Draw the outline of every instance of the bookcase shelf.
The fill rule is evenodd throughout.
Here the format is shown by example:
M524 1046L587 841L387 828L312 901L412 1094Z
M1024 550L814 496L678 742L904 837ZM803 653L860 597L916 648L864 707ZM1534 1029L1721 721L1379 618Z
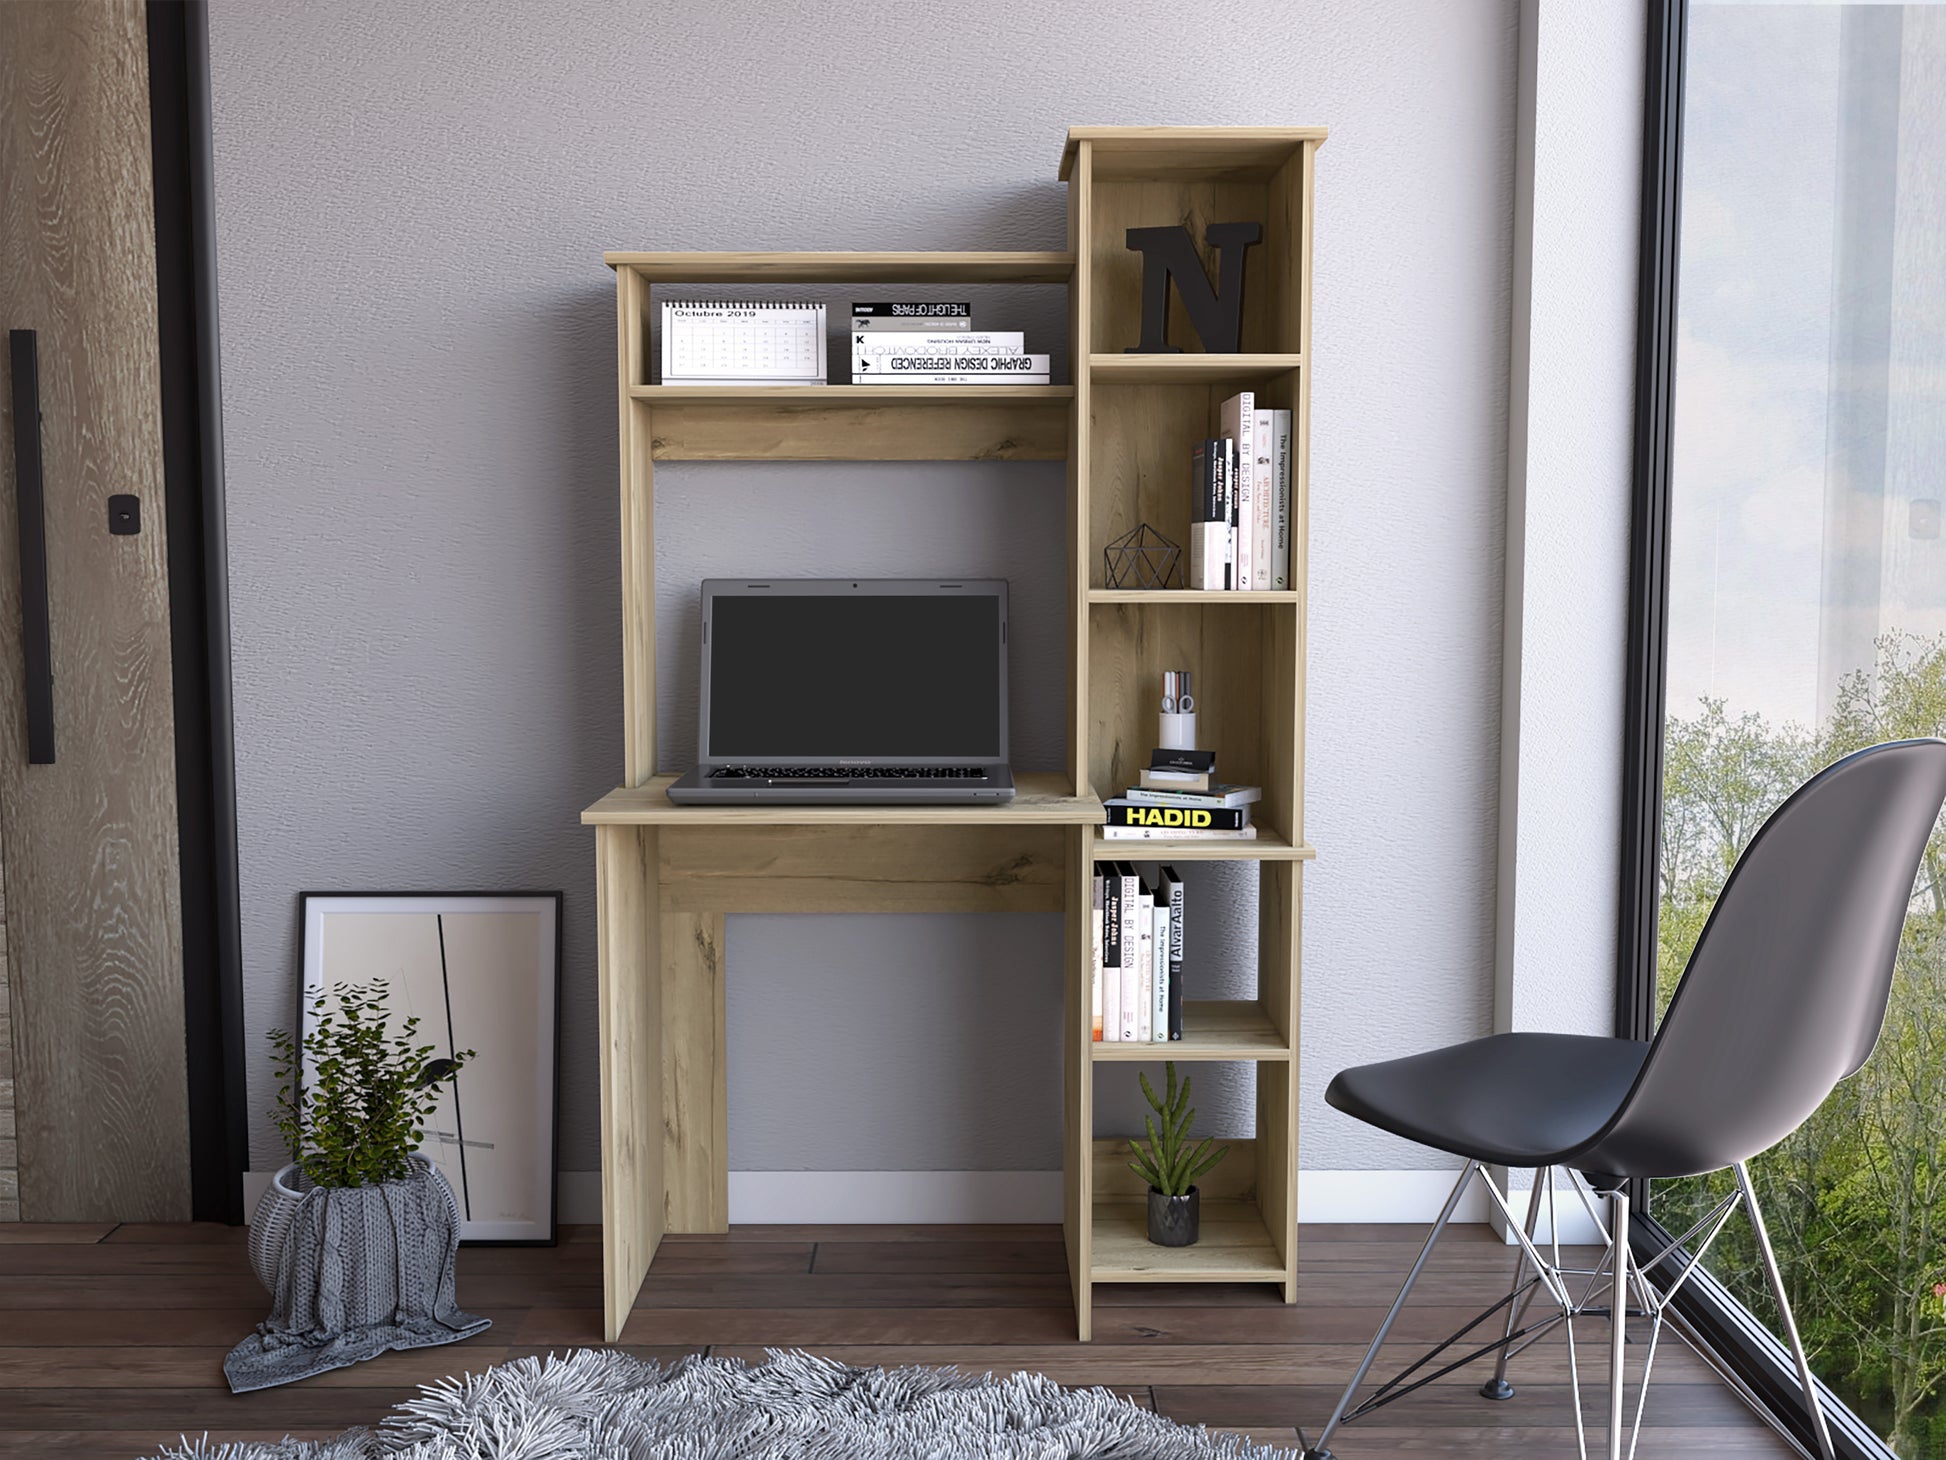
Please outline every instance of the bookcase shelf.
M1304 668L1314 164L1323 128L1082 128L1070 131L1059 170L1068 187L1069 249L1033 252L615 252L620 481L622 784L581 814L596 836L604 1332L617 1339L665 1232L723 1232L729 1222L725 922L730 913L1063 911L1063 1225L1079 1338L1089 1338L1095 1282L1271 1282L1295 1300L1299 989L1303 818ZM657 761L656 465L657 461L1065 461L1063 765L1057 773L1021 775L1016 801L995 807L673 806ZM1053 386L672 386L652 384L649 343L656 291L715 285L1048 285L1066 289L1073 383ZM1254 864L1257 931L1255 999L1189 1003L1184 1040L1164 1046L1093 1045L1090 869L1096 859ZM1114 590L1103 581L1103 547L1141 522L1187 546L1191 447L1217 432L1221 401L1240 387L1293 416L1290 589L1249 593ZM1147 1243L1143 1184L1127 1169L1125 1132L1095 1131L1094 1084L1135 1078L1129 1062L1249 1061L1256 1071L1254 1133L1205 1179L1202 1243L1174 1250ZM1227 780L1261 785L1257 840L1104 840L1102 797L1130 784L1152 748L1163 669L1195 673L1200 735ZM1184 223L1209 268L1208 223L1261 220L1263 240L1245 254L1241 354L1207 354L1182 308L1171 310L1170 354L1127 355L1140 335L1141 258L1125 246L1129 227ZM833 576L859 569L838 555L825 566Z
M657 252L611 251L602 256L609 267L634 274L645 282L695 284L736 283L1068 283L1075 263L1072 252L868 251L818 252Z
M1143 1200L1097 1202L1092 1215L1090 1281L1094 1283L1193 1283L1282 1282L1287 1266L1257 1204L1249 1201L1206 1200L1201 1203L1200 1242L1190 1247L1171 1248L1154 1245L1147 1240L1146 1205Z
M1128 1043L1105 1041L1091 1043L1092 1057L1098 1063L1137 1063L1167 1060L1215 1062L1226 1061L1289 1060L1296 1056L1291 1042L1279 1032L1264 1006L1255 1000L1184 1001L1184 1036L1181 1041Z
M1281 604L1302 605L1305 595L1299 591L1285 590L1229 591L1193 589L1120 589L1092 588L1087 591L1087 601L1092 604L1190 604L1214 607L1255 604Z
M1089 357L1089 370L1098 384L1191 384L1247 387L1303 367L1303 356L1295 354L1114 354L1096 352Z
M1097 834L1092 838L1090 855L1095 858L1148 862L1200 861L1307 861L1316 859L1316 849L1304 843L1293 844L1268 826L1261 826L1255 839L1137 838L1107 838Z

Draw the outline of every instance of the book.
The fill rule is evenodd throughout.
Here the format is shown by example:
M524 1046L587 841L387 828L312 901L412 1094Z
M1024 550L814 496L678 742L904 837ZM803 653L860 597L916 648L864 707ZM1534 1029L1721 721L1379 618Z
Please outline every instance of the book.
M1274 473L1274 411L1264 409L1254 412L1253 442L1252 501L1250 534L1255 571L1254 586L1262 591L1273 588L1278 575L1274 541L1275 492Z
M1140 826L1105 826L1099 829L1103 840L1141 840L1170 839L1186 841L1195 840L1255 840L1259 832L1255 826L1247 825L1233 830L1168 828Z
M1210 438L1198 444L1192 452L1192 472L1188 582L1191 589L1214 590L1223 587L1226 543L1227 512L1222 500L1221 442Z
M1152 752L1148 769L1155 771L1181 772L1208 775L1214 773L1216 758L1214 751L1173 748L1158 748Z
M1104 1041L1118 1042L1120 1038L1120 977L1122 962L1122 883L1118 868L1112 863L1100 863L1103 879L1103 951L1101 985Z
M973 324L970 317L885 318L853 315L849 326L854 332L895 333L923 330L933 332L950 332L970 330Z
M958 385L1001 386L1046 386L1052 383L1050 374L1034 373L1013 375L989 372L984 373L953 371L894 375L874 370L854 377L853 384L864 386L878 385L901 386Z
M1261 800L1261 788L1212 782L1207 791L1150 788L1145 786L1132 787L1125 791L1122 799L1143 804L1187 806L1241 807Z
M971 328L971 307L965 302L899 301L854 301L851 306L852 329L857 330L964 330Z
M1132 863L1121 862L1117 864L1121 883L1122 939L1123 959L1121 969L1119 996L1120 1040L1134 1043L1139 1018L1141 981L1140 976L1138 920L1140 916L1140 882Z
M1024 333L1019 331L991 332L964 331L956 335L918 331L874 332L857 331L852 333L851 344L855 367L858 360L886 356L944 354L957 358L966 355L1020 355L1024 353Z
M1185 890L1182 880L1173 867L1165 865L1159 870L1160 884L1170 912L1168 959L1168 988L1166 1018L1169 1040L1176 1041L1183 1039L1183 969Z
M1103 990L1104 880L1100 863L1096 863L1093 870L1092 883L1091 927L1092 944L1091 1039L1097 1043L1103 1039Z
M1250 809L1248 805L1233 807L1188 807L1133 803L1121 797L1103 801L1107 827L1143 827L1194 830L1234 830L1250 824Z
M1146 881L1138 880L1139 891L1137 905L1137 977L1134 1035L1136 1042L1151 1042L1153 1038L1155 926L1155 893Z
M1170 964L1169 959L1171 909L1166 888L1158 880L1152 902L1153 924L1152 949L1153 957L1151 985L1152 1000L1149 1024L1149 1037L1152 1042L1166 1043L1169 1039L1168 1014Z
M1292 481L1292 445L1293 413L1288 410L1273 410L1272 414L1273 476L1273 588L1288 591L1292 585L1291 553L1293 500Z
M823 384L826 378L825 305L818 303L680 301L662 304L661 384Z
M907 352L853 355L853 383L870 383L878 379L889 379L902 383L939 376L966 376L975 379L1016 379L1047 384L1050 358L1049 354L997 353L956 353L950 350L918 349Z
M1237 586L1238 552L1238 519L1237 464L1234 438L1223 438L1224 502L1228 526L1226 540L1226 567L1223 586L1227 590L1234 590Z
M1235 569L1230 586L1244 591L1257 587L1253 529L1255 506L1255 396L1253 391L1241 391L1223 402L1218 411L1222 433L1232 442L1232 458L1235 475L1232 521L1237 530L1234 554Z
M1181 792L1206 792L1214 783L1212 774L1206 773L1145 769L1139 773L1140 788L1155 790L1171 790Z

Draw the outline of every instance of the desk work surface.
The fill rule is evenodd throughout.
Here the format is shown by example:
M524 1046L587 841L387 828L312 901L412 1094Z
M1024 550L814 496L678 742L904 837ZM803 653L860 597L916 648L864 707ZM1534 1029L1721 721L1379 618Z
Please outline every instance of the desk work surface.
M832 805L792 804L677 805L669 801L666 790L678 777L660 774L639 787L619 787L581 813L585 825L707 825L740 824L799 825L842 824L938 825L1013 824L1100 825L1106 817L1100 799L1091 793L1075 795L1067 777L1059 772L1016 773L1017 794L1011 802L988 805Z

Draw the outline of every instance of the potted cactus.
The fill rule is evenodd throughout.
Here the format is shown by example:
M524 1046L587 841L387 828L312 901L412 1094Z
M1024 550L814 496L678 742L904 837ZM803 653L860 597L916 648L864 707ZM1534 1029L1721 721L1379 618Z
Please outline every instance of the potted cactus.
M1178 1083L1174 1062L1166 1062L1166 1093L1160 1098L1145 1074L1137 1072L1141 1088L1155 1115L1145 1118L1148 1142L1130 1141L1134 1159L1128 1165L1149 1184L1147 1213L1148 1239L1159 1246L1180 1247L1194 1244L1200 1236L1200 1192L1195 1182L1228 1155L1229 1146L1212 1148L1212 1137L1190 1148L1190 1131L1196 1112L1189 1105L1191 1082L1186 1076Z

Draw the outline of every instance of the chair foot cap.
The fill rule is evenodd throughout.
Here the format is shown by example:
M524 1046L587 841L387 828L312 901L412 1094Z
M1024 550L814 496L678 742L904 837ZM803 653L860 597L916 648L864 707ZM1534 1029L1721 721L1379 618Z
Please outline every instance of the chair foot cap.
M1485 1382L1481 1387L1479 1392L1484 1398L1495 1401L1504 1401L1513 1398L1516 1391L1512 1385L1504 1379L1495 1378Z
M1337 1460L1332 1452L1327 1449L1319 1448L1312 1448L1302 1452L1301 1460Z

